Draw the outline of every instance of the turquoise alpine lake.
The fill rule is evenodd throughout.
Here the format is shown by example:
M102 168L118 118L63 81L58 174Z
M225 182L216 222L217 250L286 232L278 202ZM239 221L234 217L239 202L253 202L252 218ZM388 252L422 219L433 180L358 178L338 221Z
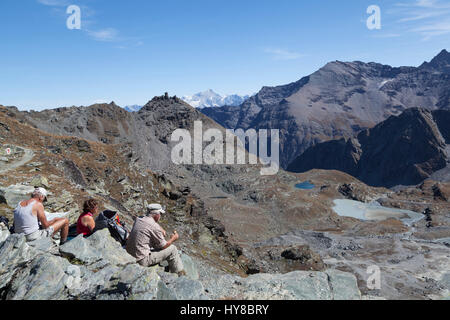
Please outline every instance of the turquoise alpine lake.
M306 181L295 185L296 188L304 190L311 190L315 188L315 185L308 181Z

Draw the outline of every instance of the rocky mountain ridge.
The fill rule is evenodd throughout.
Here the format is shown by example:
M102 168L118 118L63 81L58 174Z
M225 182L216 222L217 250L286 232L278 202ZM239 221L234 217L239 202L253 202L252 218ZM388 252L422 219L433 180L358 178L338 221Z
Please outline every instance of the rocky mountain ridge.
M333 169L345 172L372 186L392 187L398 185L417 185L439 170L446 168L450 162L450 156L447 151L447 147L450 143L449 126L450 111L446 110L431 111L424 109L412 108L405 111L398 117L393 116L370 129L364 130L355 138L334 140L318 144L308 149L289 166L288 170L295 172L304 172L314 169Z
M350 62L330 62L318 71L291 84L275 87L264 87L260 92L237 107L204 108L202 112L225 127L233 129L279 129L281 137L281 164L284 169L308 148L320 142L335 139L352 137L363 129L370 128L393 115L398 115L408 108L421 107L431 110L450 108L450 74L449 70L450 60L450 53L444 49L438 56L418 67L393 67L376 63Z

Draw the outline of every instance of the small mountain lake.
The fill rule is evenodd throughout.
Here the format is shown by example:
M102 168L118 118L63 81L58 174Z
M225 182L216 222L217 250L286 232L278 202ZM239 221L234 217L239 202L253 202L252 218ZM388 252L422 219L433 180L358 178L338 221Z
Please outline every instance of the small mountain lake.
M351 200L339 199L334 201L335 206L332 208L338 215L346 217L351 217L362 220L382 221L390 218L394 218L400 220L406 224L410 225L424 218L424 215L412 211L399 209L389 208L381 206L378 202L364 203Z
M305 190L311 190L315 188L315 185L313 184L309 181L306 181L295 185L295 188Z

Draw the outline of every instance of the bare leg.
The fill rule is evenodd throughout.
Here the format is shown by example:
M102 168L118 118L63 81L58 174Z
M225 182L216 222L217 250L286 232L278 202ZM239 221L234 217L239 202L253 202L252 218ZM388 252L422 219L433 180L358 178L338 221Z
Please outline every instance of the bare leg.
M52 227L54 228L54 233L53 235L57 234L60 230L61 234L61 242L65 242L67 240L69 227L69 220L66 218L59 218L55 219L50 222Z

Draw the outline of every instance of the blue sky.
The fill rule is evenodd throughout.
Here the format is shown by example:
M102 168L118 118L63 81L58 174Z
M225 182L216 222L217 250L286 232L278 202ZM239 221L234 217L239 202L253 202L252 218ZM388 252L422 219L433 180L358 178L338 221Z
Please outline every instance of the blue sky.
M95 102L114 101L119 105L144 104L154 96L168 91L171 95L189 95L211 88L221 94L254 94L262 87L290 83L317 70L329 61L373 61L397 66L404 65L416 66L433 57L443 49L450 49L450 2L446 0L403 0L393 1L369 0L320 0L314 1L292 0L225 0L167 0L163 1L145 0L0 0L0 104L17 106L21 109L40 109L76 105L89 105ZM381 10L381 30L369 30L366 25L367 9L369 5L378 5ZM69 30L66 26L68 5L78 5L81 10L81 30Z

